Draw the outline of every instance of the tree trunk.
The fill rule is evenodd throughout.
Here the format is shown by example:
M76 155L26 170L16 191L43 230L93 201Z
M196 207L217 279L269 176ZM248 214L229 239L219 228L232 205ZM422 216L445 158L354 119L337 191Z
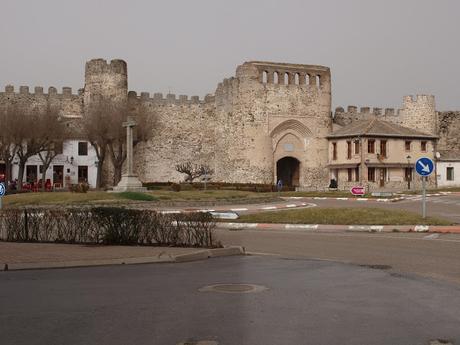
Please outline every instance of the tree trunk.
M118 185L122 177L122 167L123 163L120 164L119 162L113 164L114 168L114 175L113 180L114 186Z
M23 180L25 168L26 161L20 159L19 164L18 181L17 185L17 189L20 191L22 190Z
M47 191L45 190L46 180L46 172L48 168L48 167L43 166L43 169L41 179L42 182L41 187L42 192L43 192Z

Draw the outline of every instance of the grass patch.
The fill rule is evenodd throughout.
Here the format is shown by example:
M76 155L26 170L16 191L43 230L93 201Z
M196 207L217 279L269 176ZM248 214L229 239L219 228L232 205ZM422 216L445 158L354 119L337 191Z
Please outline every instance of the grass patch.
M414 225L418 224L435 225L450 225L453 223L442 219L428 217L424 219L419 215L411 212L373 208L310 208L306 209L287 210L246 215L241 216L239 221L243 222L266 223L283 223L306 224L325 224L348 225Z
M154 201L158 200L158 198L150 194L139 192L121 192L123 193L119 193L118 196L124 199L138 201Z

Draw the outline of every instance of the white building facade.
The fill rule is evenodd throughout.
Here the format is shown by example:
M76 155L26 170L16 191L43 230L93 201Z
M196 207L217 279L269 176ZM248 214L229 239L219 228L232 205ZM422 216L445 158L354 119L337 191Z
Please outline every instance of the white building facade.
M439 151L439 157L436 163L436 167L438 187L460 187L460 152L452 151Z
M67 140L63 142L62 153L58 154L53 160L46 172L46 181L55 189L61 189L68 188L70 185L85 182L92 188L96 188L97 168L98 162L96 152L89 142L82 140ZM42 175L43 164L38 154L29 158L26 164L23 179L24 183L35 184L41 180ZM18 179L19 169L18 160L14 158L12 169L12 180Z

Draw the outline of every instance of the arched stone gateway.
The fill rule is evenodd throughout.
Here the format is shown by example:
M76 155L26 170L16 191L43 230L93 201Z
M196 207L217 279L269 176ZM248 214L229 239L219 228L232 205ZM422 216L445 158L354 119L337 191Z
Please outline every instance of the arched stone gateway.
M300 185L300 161L293 157L285 157L278 160L276 164L276 177L277 181L282 180L283 185L291 187L296 187Z

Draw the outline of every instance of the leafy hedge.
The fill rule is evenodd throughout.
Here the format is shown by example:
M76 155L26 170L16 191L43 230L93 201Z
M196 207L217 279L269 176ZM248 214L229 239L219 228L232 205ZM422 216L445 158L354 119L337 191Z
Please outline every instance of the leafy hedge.
M80 243L88 244L151 245L187 246L202 247L215 247L220 245L214 238L215 223L210 213L163 214L148 210L138 210L115 207L95 207L90 208L34 209L6 209L0 212L0 240L9 241L37 242Z
M277 188L276 184L266 184L244 183L235 183L213 182L208 182L206 185L207 189L212 190L236 190L240 191L261 192L277 192ZM193 184L187 183L181 183L179 184L171 182L150 182L142 184L150 190L172 190L176 191L185 190L204 189L204 183L200 182L194 182ZM283 191L294 191L296 187L290 186L283 186Z

